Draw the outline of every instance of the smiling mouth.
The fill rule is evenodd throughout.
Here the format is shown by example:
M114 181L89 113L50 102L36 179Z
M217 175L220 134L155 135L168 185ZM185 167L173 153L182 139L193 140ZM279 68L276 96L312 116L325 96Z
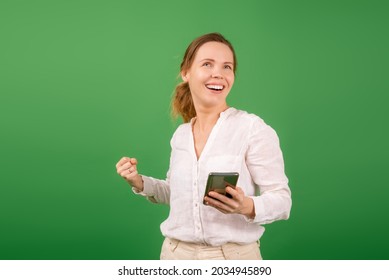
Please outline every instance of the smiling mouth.
M217 85L207 84L206 87L211 90L216 91L221 91L225 88L224 87L223 85Z

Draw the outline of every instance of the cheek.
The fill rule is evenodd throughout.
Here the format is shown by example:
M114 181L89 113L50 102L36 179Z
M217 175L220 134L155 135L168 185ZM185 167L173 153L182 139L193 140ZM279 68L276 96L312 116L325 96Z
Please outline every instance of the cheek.
M230 86L231 88L234 83L234 81L235 77L233 73L232 75L228 76L227 79L228 82Z
M196 76L198 80L205 80L209 78L210 76L209 70L208 72L207 69L203 69L199 71L197 71Z
M197 84L197 86L201 86L201 85L205 84L205 82L209 79L209 75L205 74L207 73L202 72L198 72L198 73L195 74L197 75L192 75L192 82L193 84Z

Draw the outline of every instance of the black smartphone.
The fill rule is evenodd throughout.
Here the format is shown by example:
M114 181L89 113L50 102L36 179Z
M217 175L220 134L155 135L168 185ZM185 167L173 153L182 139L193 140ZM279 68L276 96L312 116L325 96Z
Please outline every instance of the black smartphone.
M214 191L227 196L231 198L230 194L226 193L226 187L229 186L233 188L235 188L236 185L238 180L239 174L238 172L211 172L208 177L205 192L204 197L207 196L210 191ZM204 199L202 203L205 203Z

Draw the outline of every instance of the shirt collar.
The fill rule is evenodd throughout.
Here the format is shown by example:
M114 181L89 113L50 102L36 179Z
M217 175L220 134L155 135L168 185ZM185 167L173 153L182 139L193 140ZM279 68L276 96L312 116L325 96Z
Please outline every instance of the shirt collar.
M219 118L223 119L226 118L234 112L236 111L236 109L232 107L228 107L225 111L221 112ZM194 121L195 123L196 117L193 117L190 121L190 124L193 125Z

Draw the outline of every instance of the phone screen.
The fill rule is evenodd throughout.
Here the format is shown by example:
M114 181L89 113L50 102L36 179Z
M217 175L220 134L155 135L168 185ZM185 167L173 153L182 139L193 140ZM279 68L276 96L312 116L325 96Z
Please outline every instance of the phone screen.
M238 180L239 174L240 173L234 172L211 172L208 177L204 197L211 191L214 191L227 196L231 198L231 195L227 194L225 190L227 186L233 187L233 189L236 185Z

